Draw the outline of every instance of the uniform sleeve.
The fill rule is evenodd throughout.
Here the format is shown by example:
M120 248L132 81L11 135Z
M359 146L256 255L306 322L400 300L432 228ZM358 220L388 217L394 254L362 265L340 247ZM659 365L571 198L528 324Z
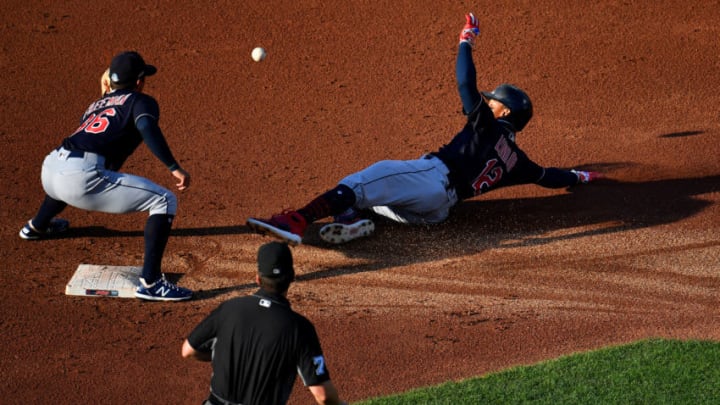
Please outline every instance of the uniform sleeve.
M299 354L297 368L299 374L305 386L310 386L319 385L326 381L330 380L330 376L315 328L309 321L305 320L302 332L302 345L299 349Z
M577 175L568 170L565 170L551 167L544 170L544 175L535 183L541 186L549 188L558 188L569 187L577 184L578 180Z
M546 168L540 166L528 158L526 154L519 149L515 151L518 159L516 167L512 170L510 175L511 179L507 185L513 185L533 183L548 188L559 188L568 187L577 184L579 177L570 171L552 167Z
M171 171L180 167L174 157L158 124L159 118L159 106L153 98L149 97L140 97L134 106L133 113L135 125L142 136L145 143L153 154L168 167Z
M508 174L509 179L506 185L512 185L529 184L533 183L538 184L546 176L546 170L542 167L533 161L521 150L516 148L514 151L516 158L516 162Z
M472 48L467 42L461 42L458 49L458 53L456 63L456 77L458 90L463 106L463 111L466 115L475 109L475 106L483 99L477 89L476 80L476 71L472 57Z
M197 351L202 352L208 352L212 351L212 344L217 336L220 314L222 310L222 304L212 312L204 319L192 330L187 339L189 344Z

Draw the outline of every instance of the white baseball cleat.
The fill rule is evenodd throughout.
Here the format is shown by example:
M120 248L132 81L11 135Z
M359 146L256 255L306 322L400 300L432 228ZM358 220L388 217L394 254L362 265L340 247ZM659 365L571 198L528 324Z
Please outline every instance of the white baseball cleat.
M371 235L375 229L375 225L373 221L369 219L359 219L351 223L345 223L335 222L325 225L320 229L319 234L321 239L328 243L335 244L343 244L359 238Z

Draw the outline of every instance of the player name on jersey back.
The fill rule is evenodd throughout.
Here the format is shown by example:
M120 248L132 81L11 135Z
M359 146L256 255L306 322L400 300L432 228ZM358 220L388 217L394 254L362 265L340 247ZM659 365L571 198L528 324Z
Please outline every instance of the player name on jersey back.
M98 109L112 106L123 105L132 94L133 93L122 94L124 95L111 96L107 96L91 104L86 110L85 115L86 115Z

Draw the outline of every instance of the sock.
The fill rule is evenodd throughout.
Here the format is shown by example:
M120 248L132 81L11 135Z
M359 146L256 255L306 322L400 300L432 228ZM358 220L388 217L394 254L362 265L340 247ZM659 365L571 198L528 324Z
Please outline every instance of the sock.
M356 197L352 189L345 185L341 184L334 188L317 197L304 207L297 211L310 223L322 218L339 214L352 207L355 203Z
M48 227L52 219L66 208L67 204L62 201L56 200L46 195L44 200L41 205L36 216L31 221L33 227L40 232L44 232Z
M145 253L142 273L142 277L147 284L151 284L161 278L161 264L163 256L170 234L172 223L174 215L155 214L157 215L150 215L147 220L144 233L145 249Z

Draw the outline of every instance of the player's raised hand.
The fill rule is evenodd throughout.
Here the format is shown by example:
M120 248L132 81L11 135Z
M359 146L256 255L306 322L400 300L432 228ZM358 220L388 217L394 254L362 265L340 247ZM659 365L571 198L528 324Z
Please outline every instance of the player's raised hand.
M474 48L474 42L476 37L480 32L479 27L479 23L476 17L471 13L470 13L466 15L465 14L466 22L460 34L459 39L459 43L465 42Z
M586 184L598 180L604 176L598 172L588 171L570 170L578 176L578 183Z

